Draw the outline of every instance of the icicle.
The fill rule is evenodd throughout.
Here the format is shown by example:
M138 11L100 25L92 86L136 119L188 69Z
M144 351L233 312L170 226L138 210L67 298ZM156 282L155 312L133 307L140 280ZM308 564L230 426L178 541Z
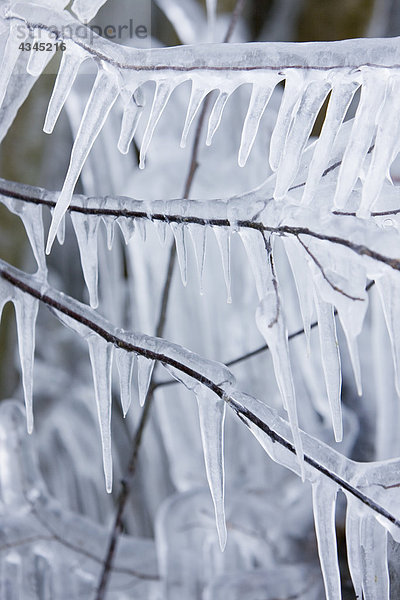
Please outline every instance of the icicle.
M342 439L343 433L341 403L341 368L334 313L333 307L321 299L317 290L315 289L314 299L317 312L318 326L319 335L321 350L321 356L328 398L332 417L332 421L335 439L339 443Z
M87 54L77 46L75 44L73 52L67 51L63 52L60 65L50 101L48 107L43 130L46 134L51 134L53 131L62 109L69 95L75 81L82 62L87 58Z
M308 355L310 352L311 325L314 307L313 288L312 280L308 265L303 255L299 251L298 242L286 236L283 240L283 244L288 258L295 282L302 318L307 345Z
M362 568L363 580L362 584L363 590L363 597L369 600L390 600L389 585L389 575L387 549L387 529L380 524L372 514L365 514L361 522L361 546Z
M59 244L62 246L64 244L65 238L65 231L66 227L65 222L65 214L62 219L58 228L56 236ZM53 216L54 210L52 208L51 213Z
M387 328L389 334L395 374L395 384L397 393L400 397L400 334L398 324L398 316L400 313L400 279L397 273L387 273L375 281L378 290Z
M335 85L334 84L320 136L317 141L309 169L303 195L302 202L305 205L310 204L314 197L317 187L324 172L328 165L331 152L339 130L342 124L349 106L359 85L357 82L352 82Z
M335 523L335 516L336 498L338 489L336 485L322 479L312 484L312 489L314 520L318 546L318 550L327 600L342 600L341 590L340 573L338 560L336 534Z
M21 24L19 21L18 24L11 23L9 34L3 54L3 57L0 69L0 107L2 106L7 90L10 79L21 52L19 48L20 44L28 37L28 30L24 28L22 33L21 28Z
M233 90L227 92L221 90L216 100L209 118L208 128L206 141L206 145L210 146L213 138L220 124L222 117L223 112L226 105L227 101Z
M376 119L383 101L386 87L386 83L382 84L382 79L370 75L368 79L364 82L361 91L360 103L355 116L350 139L346 147L339 172L337 186L334 199L334 204L336 208L344 208L349 197L359 176L362 165L366 155L372 142L376 127Z
M202 225L190 224L189 230L191 237L195 253L198 271L199 275L200 289L200 294L203 295L203 279L206 249L207 231L207 227Z
M227 292L227 302L230 303L232 302L231 293L231 278L230 255L230 237L231 233L229 227L219 227L213 227L214 234L217 240L221 256L224 276Z
M400 81L399 77L392 77L389 81L386 99L378 120L376 140L368 172L363 187L361 204L360 202L359 212L367 215L380 195L385 179L389 174L389 168L397 153L398 142L400 130L400 125L397 116L399 107Z
M147 219L145 218L137 218L135 222L135 227L140 236L141 240L146 243L147 233Z
M156 229L161 245L165 246L167 238L167 223L163 221L155 220L153 222L156 228Z
M30 435L33 430L33 373L35 342L35 333L36 321L39 305L39 300L17 289L15 289L13 302L15 307L17 327L19 354L20 358L27 420L27 430Z
M275 375L284 407L288 414L290 424L293 436L294 444L300 467L303 480L304 478L304 458L303 447L298 422L296 399L294 386L290 362L287 333L282 317L278 294L274 292L271 292L262 299L256 313L256 320L257 326L269 347L273 361Z
M55 208L47 243L46 253L49 254L58 228L62 218L68 207L77 181L87 157L93 145L105 122L110 111L118 96L118 87L116 77L110 73L100 69L95 82L88 102L73 146L70 163L63 187Z
M42 215L42 206L23 202L4 196L2 201L10 211L19 216L23 223L26 232L36 261L38 266L38 271L45 276L47 272L47 268L44 251L44 231Z
M126 351L121 348L116 348L115 351L118 370L119 374L120 390L121 403L124 417L125 418L130 406L132 397L132 376L135 358L134 354Z
M70 214L78 243L83 273L87 288L89 293L90 305L94 308L98 307L98 242L97 237L100 220L97 216L93 216L82 214L74 211Z
M304 90L305 82L303 73L296 72L289 73L286 79L284 92L274 130L271 137L270 150L270 155L269 160L272 171L277 171L279 167L283 150L296 106L300 100Z
M256 312L256 321L258 329L263 336L270 349L273 361L275 375L282 400L283 405L288 414L295 447L302 477L304 479L304 456L298 422L295 393L290 362L287 333L279 295L277 280L272 270L272 257L266 252L265 243L258 231L241 229L239 233L243 242L255 278L257 291L260 302Z
M211 43L214 39L214 34L216 21L217 11L217 0L206 0L207 14L208 25L209 35L209 40Z
M137 376L138 388L139 400L140 406L144 406L146 399L151 380L154 367L154 360L148 359L141 355L137 355Z
M108 250L112 250L115 232L115 227L116 217L106 215L102 217L102 219L106 229L107 246Z
M186 235L186 226L180 223L171 222L170 224L175 240L176 247L182 283L186 288L187 282L187 258Z
M172 92L176 84L165 81L156 82L156 87L151 111L141 145L140 152L140 161L139 166L142 170L145 166L146 155L152 139L155 128L164 110Z
M123 235L126 246L130 242L135 230L135 219L128 217L118 217L117 222Z
M74 0L72 7L73 12L76 14L81 21L86 23L91 21L95 16L102 5L105 4L106 0Z
M190 128L197 113L203 101L207 95L211 90L207 87L198 87L193 79L192 84L192 89L185 122L180 145L183 149L186 145L188 136Z
M218 398L206 387L201 385L196 387L195 392L198 404L201 434L207 477L214 505L217 528L221 550L223 551L226 545L227 534L225 518L224 499L224 426L226 408L224 400Z
M279 169L277 174L274 197L278 199L283 199L286 195L298 172L301 158L319 111L330 89L330 84L326 81L316 81L309 84L302 97L291 126L282 155Z
M107 493L111 493L112 489L112 456L111 433L111 407L112 403L111 394L111 380L113 345L108 343L100 337L96 335L90 335L86 338L88 343L94 383L95 392L102 443L103 461Z
M362 565L360 527L362 516L361 508L350 494L346 494L347 501L346 522L345 528L346 536L347 558L356 598L362 598L362 577L363 567Z
M128 154L130 146L134 137L141 117L143 113L143 107L137 105L135 101L132 98L125 107L122 120L121 131L118 143L118 149L123 154Z
M51 38L49 34L44 30L39 29L38 33L34 35L32 42L32 48L27 65L27 71L31 76L37 77L41 75L50 59L54 55L55 51L53 48L54 38ZM51 43L52 48L51 52L38 50L33 47L35 44L39 44L41 43Z
M269 77L270 81L266 80L263 84L253 84L252 92L246 117L243 126L238 161L240 167L244 167L247 161L255 141L262 117L272 94L277 84L282 78L274 74Z

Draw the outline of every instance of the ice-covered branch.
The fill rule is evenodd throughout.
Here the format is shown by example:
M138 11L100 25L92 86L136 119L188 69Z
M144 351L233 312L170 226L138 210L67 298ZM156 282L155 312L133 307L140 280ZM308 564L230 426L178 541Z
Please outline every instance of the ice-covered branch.
M217 459L221 436L221 429L215 428L219 402L229 405L246 424L268 453L272 459L300 475L300 469L289 424L265 404L234 390L234 378L225 366L209 361L164 340L118 330L88 307L56 291L49 289L43 280L27 275L1 261L0 268L2 303L13 298L14 289L37 302L42 302L54 312L61 321L86 339L95 351L91 353L93 369L96 373L97 387L96 391L103 441L108 453L107 424L101 417L111 413L111 400L107 391L108 383L104 379L109 371L110 354L115 350L120 365L127 365L128 358L132 353L151 362L155 360L159 361L178 379L196 394L203 407L200 420L204 437L207 470L216 508L221 500L220 476L222 471L221 458ZM325 510L330 510L328 504L320 499L332 491L335 497L338 490L342 490L348 498L352 518L371 527L372 535L378 531L368 516L374 514L379 524L389 531L396 540L400 540L400 516L398 512L398 460L362 464L352 461L304 432L300 432L304 453L305 476L312 483L314 490L314 508L319 549L328 596L333 598L334 585L332 575L338 567L330 554L331 543L335 538L334 524L327 526ZM131 372L129 368L120 370L121 384L126 384ZM211 422L208 418L211 414L215 414ZM109 468L107 460L104 465Z
M4 54L0 80L0 89L5 90L18 56L20 39L15 35L15 27L24 25L26 35L34 37L45 30L55 38L65 40L66 47L49 107L45 127L48 134L52 131L83 61L89 59L97 63L98 73L75 142L63 189L57 201L47 247L49 252L63 216L70 203L75 185L87 156L117 98L121 97L125 109L118 149L126 153L135 133L138 115L143 110L135 100L135 93L147 80L155 83L154 99L142 141L140 166L144 168L146 155L156 126L175 88L185 81L191 82L192 88L182 139L184 145L191 125L205 97L213 90L219 90L209 120L207 141L211 144L229 97L241 86L249 83L252 87L248 111L243 125L238 164L243 166L246 162L257 134L261 118L276 86L285 80L285 89L270 146L270 166L277 174L272 196L280 200L285 197L295 178L315 120L325 100L329 97L328 109L320 137L314 149L301 201L306 205L315 200L317 187L328 163L332 148L337 141L350 104L357 90L361 87L361 97L345 147L334 197L334 205L338 210L345 207L361 173L366 154L374 146L357 211L358 216L367 217L379 196L389 167L398 153L398 118L396 101L400 87L400 52L397 38L377 40L347 40L336 42L296 44L288 43L268 43L184 46L169 48L143 50L119 46L97 36L86 28L87 37L81 35L82 25L67 12L21 2L10 7L4 18L10 32Z

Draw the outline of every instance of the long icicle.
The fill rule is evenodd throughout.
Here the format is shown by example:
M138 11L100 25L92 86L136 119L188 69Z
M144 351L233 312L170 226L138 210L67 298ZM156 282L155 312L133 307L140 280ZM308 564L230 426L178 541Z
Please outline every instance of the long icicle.
M61 221L70 203L75 186L88 155L105 122L110 111L118 96L119 91L116 76L99 68L98 73L87 104L73 147L69 166L62 190L56 204L49 232L46 251L49 254Z

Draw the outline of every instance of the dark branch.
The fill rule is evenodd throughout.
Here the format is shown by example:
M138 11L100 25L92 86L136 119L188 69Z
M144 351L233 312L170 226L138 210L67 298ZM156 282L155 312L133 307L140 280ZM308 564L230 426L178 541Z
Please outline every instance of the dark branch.
M198 371L189 367L164 353L157 353L138 346L127 343L123 338L118 336L107 327L99 325L96 314L94 312L92 320L83 317L77 312L71 310L60 301L55 301L50 294L43 294L38 290L26 284L22 277L17 277L18 270L12 267L2 267L0 269L1 277L24 292L38 299L47 306L63 313L87 327L107 341L127 350L171 366L207 387L221 399L225 401L236 413L241 420L250 422L265 433L272 441L278 443L295 456L296 451L292 443L272 429L252 412L227 393L220 384L213 381ZM312 457L305 454L303 461L334 482L341 488L352 495L364 504L396 526L400 528L400 521L388 511L368 496L358 490L334 472L318 462Z

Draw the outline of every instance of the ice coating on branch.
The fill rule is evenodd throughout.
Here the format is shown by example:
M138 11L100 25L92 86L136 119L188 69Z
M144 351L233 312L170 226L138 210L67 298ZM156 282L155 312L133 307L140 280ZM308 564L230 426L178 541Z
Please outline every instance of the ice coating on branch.
M18 289L15 289L13 301L15 308L17 326L18 344L22 375L22 379L26 411L27 427L28 433L32 433L33 429L33 374L35 343L35 331L39 302L36 298L32 297Z
M43 129L45 133L51 134L53 131L62 109L69 95L75 81L81 65L86 58L85 52L78 47L74 47L74 51L70 52L66 51L62 53L61 61L57 76L49 103Z
M260 124L261 119L264 113L273 91L282 77L274 73L267 75L262 81L254 83L246 116L243 127L238 160L239 166L244 167L247 161L255 141Z
M115 347L115 356L119 374L120 392L120 396L123 415L125 417L131 404L132 396L132 376L135 363L135 354L128 352L121 348Z
M207 235L207 228L201 225L191 224L189 231L192 241L195 253L199 277L200 287L200 294L203 295L203 279L205 260L206 253Z
M100 219L95 215L86 215L78 212L72 211L71 218L78 243L83 273L87 288L89 293L90 305L94 308L98 308L98 247L97 243L98 239L98 230Z
M340 83L333 87L328 105L326 114L320 135L316 143L315 148L309 168L302 200L303 204L310 204L314 199L317 187L325 170L328 166L330 156L332 148L344 119L349 106L359 85L358 82L352 81Z
M41 75L47 64L52 57L55 53L55 50L53 46L53 40L47 32L42 32L39 34L35 34L32 41L32 45L42 43L51 43L52 49L50 52L37 50L33 48L30 53L29 60L27 66L27 72L31 75L36 77Z
M70 203L74 189L84 164L91 149L107 118L108 114L117 98L118 94L118 87L116 79L111 74L100 68L94 84L73 146L70 163L63 187L57 202L50 228L46 251L49 255L58 227Z
M190 124L206 94L216 89L220 92L211 117L209 142L220 121L228 96L242 84L253 84L253 91L243 133L239 162L244 165L255 136L260 118L275 80L285 80L285 90L271 142L270 161L272 169L278 172L276 194L278 198L283 197L298 166L302 150L327 90L332 88L326 120L310 172L311 180L304 197L305 204L315 196L315 186L319 179L334 139L356 87L362 85L362 99L356 111L354 134L349 143L336 196L336 206L343 206L361 173L364 160L375 135L381 105L385 95L386 80L400 62L400 55L397 39L369 39L297 44L293 43L212 44L166 48L154 48L147 50L120 46L94 34L89 36L91 48L83 49L88 59L97 61L100 55L102 67L107 68L111 88L117 75L120 86L116 93L126 99L147 81L153 81L157 89L143 144L142 164L156 124L172 91L185 81L192 81L192 94L182 140L184 145ZM39 23L42 30L50 29L57 22L61 41L62 26L70 27L71 39L67 39L67 54L74 55L78 46L81 52L81 24L66 11L54 10L54 3L36 5L33 11L31 3L17 2L8 9L12 26L25 20L33 35ZM7 59L0 78L5 89L17 57L12 56L18 51L12 44L19 36L10 36ZM124 119L123 134L118 147L126 153L135 125L133 111L128 109ZM367 205L371 203L373 188L358 211L361 217L368 215ZM386 175L381 169L382 160L377 155L372 172L379 172L376 182ZM66 189L57 211L57 224L68 203ZM46 125L50 130L59 107L55 106ZM88 10L86 5L74 3L76 9L81 16ZM398 137L394 127L387 148ZM73 175L69 174L68 189L73 187ZM50 241L54 238L57 225L54 221ZM174 14L184 11L180 3ZM395 144L393 155L398 149ZM83 149L86 144L78 144Z
M185 225L179 223L171 222L170 225L174 236L176 247L181 277L182 283L186 288L187 282L187 253L186 236L187 234Z
M341 600L341 585L337 549L335 521L335 512L338 487L333 483L326 481L325 478L320 477L312 486L313 512L318 546L318 550L327 600Z
M154 367L154 360L146 358L146 357L139 354L137 356L137 379L138 385L139 403L142 408L145 403L149 388L151 380Z
M321 351L321 356L328 398L330 407L335 440L338 442L342 440L343 432L341 404L341 386L342 382L340 358L333 307L321 298L319 293L316 288L314 296L318 322L318 328Z
M214 505L217 528L220 546L222 551L225 549L227 537L224 503L224 425L226 409L225 401L216 396L210 389L205 386L201 385L195 388L199 411L200 427L207 477Z
M103 463L107 493L111 493L112 489L112 455L111 432L111 408L112 404L111 389L111 375L113 350L114 346L108 343L96 334L91 334L87 338L92 369L94 386L102 443Z
M360 173L363 162L372 143L375 134L376 124L385 95L386 84L382 84L382 73L378 75L369 73L365 78L361 90L360 103L354 121L350 138L345 151L339 173L337 187L334 199L334 204L336 208L344 208ZM358 216L367 215L362 209Z
M107 0L74 0L72 7L72 9L74 12L82 22L88 22L92 20L97 13L100 8L104 5Z
M230 258L231 232L230 228L224 227L212 227L219 247L221 257L224 276L227 292L227 302L230 303L232 302L231 291L231 262Z
M174 89L175 85L167 81L158 81L156 84L152 107L144 135L142 141L140 151L140 159L139 166L142 170L145 166L146 155L149 147L157 124L167 104L171 94Z

